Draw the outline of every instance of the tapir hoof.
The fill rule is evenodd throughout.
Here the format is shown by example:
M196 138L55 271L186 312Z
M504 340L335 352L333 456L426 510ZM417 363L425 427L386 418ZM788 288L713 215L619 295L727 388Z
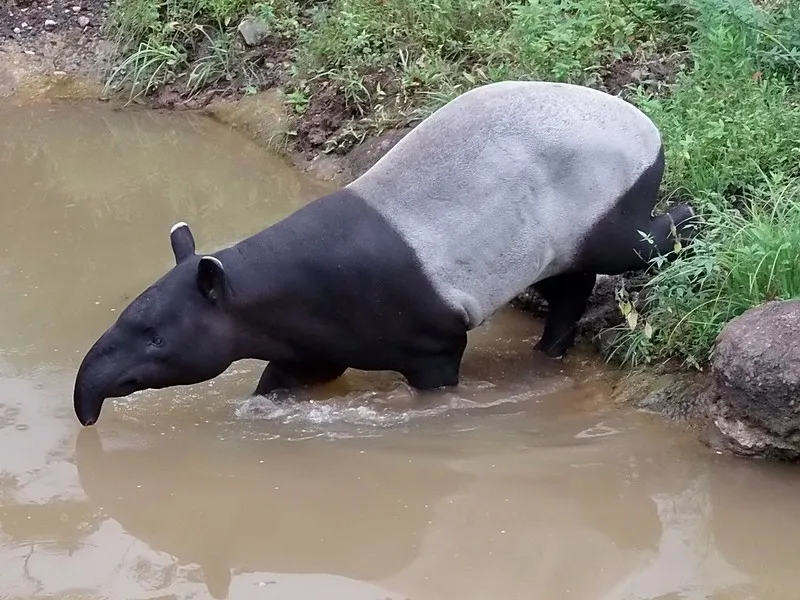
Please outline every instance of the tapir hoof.
M561 360L566 354L569 349L562 344L557 344L547 343L544 337L538 341L534 347L535 350L539 352L547 358L554 360Z

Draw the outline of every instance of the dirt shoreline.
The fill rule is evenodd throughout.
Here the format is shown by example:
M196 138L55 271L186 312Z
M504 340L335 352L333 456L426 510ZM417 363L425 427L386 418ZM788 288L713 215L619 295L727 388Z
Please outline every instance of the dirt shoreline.
M122 93L105 96L104 84L113 56L113 44L102 36L104 1L43 0L14 4L0 15L0 102L8 104L27 104L57 101L105 101L120 109L173 110L199 111L240 130L266 148L282 154L297 168L313 176L343 186L365 171L410 131L413 125L391 130L377 137L368 137L360 144L342 153L324 154L319 147L306 143L292 144L290 131L299 127L289 116L274 89L251 95L226 91L208 90L190 98L183 98L175 87L166 87L155 94L128 104L128 96ZM706 373L690 372L678 365L671 364L630 370L608 366L618 379L611 403L624 403L662 415L670 420L704 432L707 428L702 399L710 381ZM596 335L603 329L623 321L613 294L622 281L630 292L639 290L645 281L636 273L620 277L600 279L579 328L578 342L601 350L606 341ZM530 290L512 302L512 306L538 317L546 315L546 304ZM317 127L328 130L336 124L321 121L326 117L319 113L303 116L305 130ZM626 75L621 72L615 74L616 84L623 85ZM602 354L597 351L597 360L602 361Z

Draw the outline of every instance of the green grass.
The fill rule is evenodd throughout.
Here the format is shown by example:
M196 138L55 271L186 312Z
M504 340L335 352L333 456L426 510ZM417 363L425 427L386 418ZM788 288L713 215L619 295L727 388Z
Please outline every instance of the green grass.
M734 193L761 183L761 172L800 176L800 60L800 5L793 7L787 2L784 9L771 13L756 8L747 0L692 0L699 9L698 37L692 47L694 69L678 77L676 93L667 98L640 96L634 101L657 122L663 133L667 149L668 174L665 189L679 189L689 195L697 195L705 192Z
M121 61L109 78L109 87L135 87L136 94L149 93L164 83L188 76L198 60L214 66L202 82L225 76L258 84L234 29L245 15L263 17L275 38L292 41L294 52L292 85L288 91L297 100L327 85L337 89L359 115L386 109L397 119L418 107L425 113L470 87L485 82L511 78L550 79L598 86L606 66L624 57L645 58L686 44L690 13L676 0L298 0L116 0L109 11L108 33L116 40ZM240 64L240 72L231 73L231 64Z
M235 29L245 16L254 16L263 19L270 29L270 41L286 43L294 39L299 29L300 5L292 0L263 0L257 3L250 0L117 0L110 6L105 33L116 43L118 60L107 78L106 90L128 89L131 98L151 93L163 85L183 81L185 91L190 94L205 87L222 83L227 88L257 88L259 84L259 62L265 57L246 48Z
M421 117L473 86L505 79L545 79L599 86L608 66L626 57L641 60L683 47L688 40L690 12L674 1L654 0L335 0L319 3L310 14L310 25L298 34L294 94L305 98L324 86L338 90L357 118L366 116L361 125L393 125L410 116Z
M283 87L285 101L300 125L327 110L340 111L322 151L342 151L368 135L427 114L460 93L483 83L511 78L556 80L600 87L615 86L620 74L629 73L626 97L650 115L661 129L666 143L667 165L662 201L678 197L692 203L700 212L700 234L673 262L654 261L650 279L635 309L622 289L618 298L627 323L619 328L611 358L632 364L676 358L701 369L712 353L716 336L728 321L750 307L771 299L800 297L800 89L800 2L789 0L403 0L116 0L111 9L108 30L119 46L119 61L109 80L110 87L128 86L132 95L148 93L167 82L182 82L188 94L213 84L257 90L266 61L288 60ZM270 29L266 53L243 47L235 28L244 16L262 17ZM276 47L285 54L269 55Z

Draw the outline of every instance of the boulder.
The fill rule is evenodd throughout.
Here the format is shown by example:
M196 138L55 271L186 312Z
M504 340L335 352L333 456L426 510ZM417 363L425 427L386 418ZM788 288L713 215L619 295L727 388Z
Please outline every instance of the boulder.
M800 300L787 301L772 301L749 310L731 321L719 335L712 365L712 381L708 399L708 415L717 438L730 451L738 455L785 460L800 459Z
M268 24L264 20L257 18L247 18L242 21L237 28L246 45L251 46L256 46L260 44L266 39L270 32Z

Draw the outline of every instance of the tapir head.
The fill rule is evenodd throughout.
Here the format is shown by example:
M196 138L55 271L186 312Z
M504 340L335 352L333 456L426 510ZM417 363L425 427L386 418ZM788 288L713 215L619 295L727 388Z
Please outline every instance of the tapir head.
M236 338L233 319L226 308L231 292L223 264L213 256L196 256L193 235L184 222L172 227L170 238L176 264L170 271L139 295L123 310L114 324L98 339L85 356L78 370L74 390L74 407L78 420L85 426L95 424L105 399L126 396L141 390L191 384L208 380L222 373L235 359Z

